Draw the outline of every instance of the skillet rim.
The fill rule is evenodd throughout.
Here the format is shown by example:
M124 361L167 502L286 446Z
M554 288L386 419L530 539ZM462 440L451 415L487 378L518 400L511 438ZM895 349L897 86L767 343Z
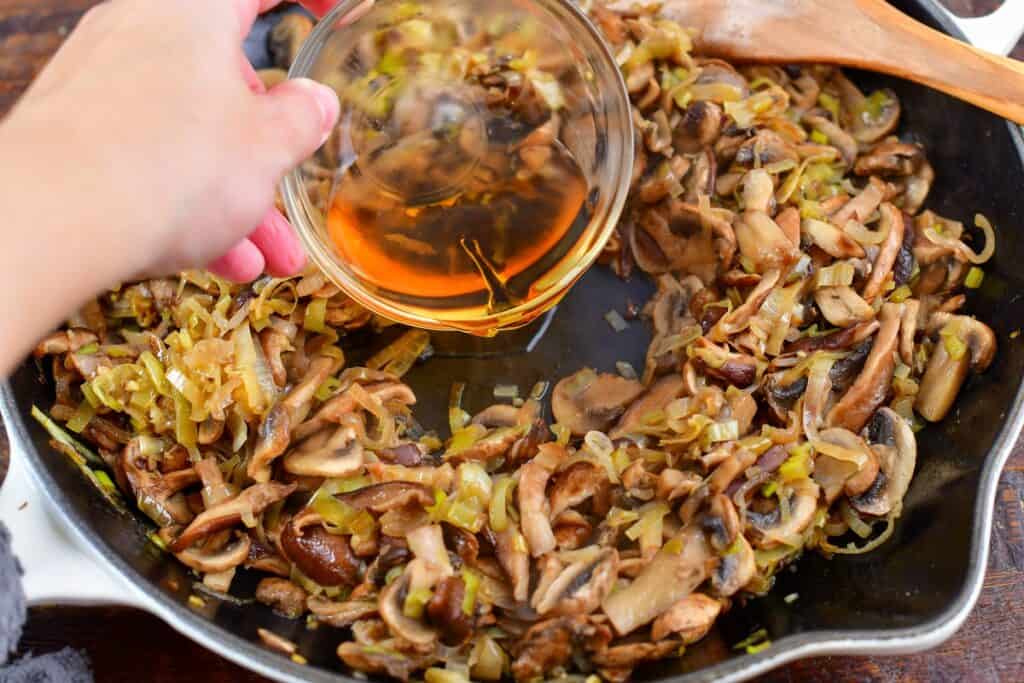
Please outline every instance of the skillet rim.
M1000 476L1024 425L1024 381L1022 381L1007 412L1007 417L984 461L974 508L974 522L966 580L954 601L938 616L918 626L883 630L816 630L774 640L771 647L759 653L731 659L698 671L660 679L665 683L691 683L710 680L731 682L746 680L795 660L822 655L887 655L923 651L937 646L955 634L972 610L981 592L988 561L995 502ZM12 443L25 453L29 471L49 504L59 513L59 520L94 557L108 566L132 591L143 598L148 610L183 635L235 663L271 679L289 683L336 683L340 681L361 681L351 676L297 664L204 618L162 591L148 592L144 588L151 583L114 552L107 543L91 532L89 526L74 513L67 497L41 463L42 456L30 438L25 421L21 418L9 380L0 381L0 412ZM967 39L941 11L936 0L914 0L945 32L961 40ZM1024 163L1024 136L1020 127L1006 121L1017 156Z

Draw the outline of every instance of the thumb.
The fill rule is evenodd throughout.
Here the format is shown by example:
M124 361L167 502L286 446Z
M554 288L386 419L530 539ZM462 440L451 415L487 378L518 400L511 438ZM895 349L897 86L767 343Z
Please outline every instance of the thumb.
M261 137L270 148L264 152L276 179L310 157L326 141L339 118L340 106L336 93L330 88L309 79L294 79L283 82L259 98L262 111L261 123L265 132Z

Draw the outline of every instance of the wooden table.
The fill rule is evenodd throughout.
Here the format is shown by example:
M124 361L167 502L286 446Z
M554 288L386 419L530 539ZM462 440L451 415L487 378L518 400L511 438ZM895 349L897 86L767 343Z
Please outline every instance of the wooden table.
M984 591L971 617L953 640L935 651L906 657L824 657L797 662L762 677L761 682L806 681L1007 681L1024 681L1024 549L1024 439L1018 445L1001 480L995 516L990 563ZM68 645L89 651L100 683L151 681L232 681L238 683L256 683L266 680L239 668L181 636L155 618L137 611L122 609L47 608L32 610L22 644L22 651L46 652ZM87 8L99 0L0 0L0 116L8 110ZM998 4L998 0L945 0L950 7L964 15L984 14ZM6 438L0 430L0 461L7 460ZM1024 43L1014 54L1024 60Z

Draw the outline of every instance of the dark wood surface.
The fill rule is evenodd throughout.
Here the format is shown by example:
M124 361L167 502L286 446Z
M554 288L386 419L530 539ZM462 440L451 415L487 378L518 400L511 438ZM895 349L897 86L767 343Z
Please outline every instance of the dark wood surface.
M809 659L786 666L761 678L762 683L781 683L787 681L993 681L1024 682L1024 503L1024 441L1019 443L1000 483L988 572L983 593L974 612L955 638L933 652L903 657L832 657ZM22 644L22 651L46 652L68 645L87 650L93 661L98 682L178 681L255 683L264 681L182 637L155 618L140 612L122 609L46 608L32 610ZM87 8L99 0L0 0L0 116L8 110ZM981 15L998 5L999 0L945 0L952 9L964 15ZM5 435L0 430L0 468L5 468L7 451ZM1024 43L1014 54L1024 60Z

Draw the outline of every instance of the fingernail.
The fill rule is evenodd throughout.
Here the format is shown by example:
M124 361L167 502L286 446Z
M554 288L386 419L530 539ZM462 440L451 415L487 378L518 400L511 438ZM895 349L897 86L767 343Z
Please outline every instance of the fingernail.
M331 88L310 79L303 78L293 81L297 85L306 90L313 96L319 107L321 115L321 128L322 134L321 145L325 142L332 132L340 113L340 104L336 92Z

